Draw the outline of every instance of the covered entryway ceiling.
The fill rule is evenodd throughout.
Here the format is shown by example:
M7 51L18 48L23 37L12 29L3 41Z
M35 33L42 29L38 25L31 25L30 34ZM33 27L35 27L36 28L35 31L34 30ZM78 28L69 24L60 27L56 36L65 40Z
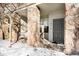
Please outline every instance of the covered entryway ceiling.
M53 12L57 10L64 10L65 8L65 4L63 3L41 3L43 4L39 4L38 6L41 12L41 17L47 17L48 14Z

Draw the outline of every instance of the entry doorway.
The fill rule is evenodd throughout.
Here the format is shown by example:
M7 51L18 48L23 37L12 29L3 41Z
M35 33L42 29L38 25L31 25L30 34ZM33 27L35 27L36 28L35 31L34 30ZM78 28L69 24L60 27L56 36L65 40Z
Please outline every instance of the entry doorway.
M53 19L53 42L56 42L58 44L64 44L64 18L60 18L58 19Z

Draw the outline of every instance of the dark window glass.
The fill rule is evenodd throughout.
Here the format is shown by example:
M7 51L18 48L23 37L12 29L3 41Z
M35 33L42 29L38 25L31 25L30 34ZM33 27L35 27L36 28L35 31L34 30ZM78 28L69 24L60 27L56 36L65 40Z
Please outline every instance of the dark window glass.
M48 31L49 27L47 26L45 26L44 29L44 33L48 33Z

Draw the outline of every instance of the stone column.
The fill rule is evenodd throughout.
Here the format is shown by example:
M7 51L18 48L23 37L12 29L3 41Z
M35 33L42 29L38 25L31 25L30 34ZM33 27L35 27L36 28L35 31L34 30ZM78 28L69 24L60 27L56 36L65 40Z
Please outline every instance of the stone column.
M20 16L17 14L15 13L11 15L12 24L11 25L12 29L11 30L11 34L12 38L11 36L11 41L14 42L18 40L20 35L19 31L20 33L20 25L21 27L20 22Z
M2 31L3 39L8 39L9 35L8 29L9 31L9 25L8 20L9 20L8 16L3 16L3 19L1 27L2 27Z
M28 32L27 33L27 44L31 45L32 46L37 46L41 44L39 44L40 40L40 13L38 8L34 5L27 8L27 16L28 20L27 23L28 21L27 28Z
M65 24L65 50L64 50L66 54L70 54L74 53L79 52L79 51L76 50L79 50L79 45L78 47L79 43L79 4L75 4L71 3L72 4L65 4L66 10Z
M0 30L0 39L3 39L3 35L1 27Z

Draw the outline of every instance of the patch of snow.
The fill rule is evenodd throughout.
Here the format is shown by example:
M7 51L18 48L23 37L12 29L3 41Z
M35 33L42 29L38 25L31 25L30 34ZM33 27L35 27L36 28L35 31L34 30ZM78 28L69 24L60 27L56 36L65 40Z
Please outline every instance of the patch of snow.
M34 48L27 45L28 44L18 42L13 45L11 46L13 47L8 47L10 43L11 42L9 42L5 40L0 40L0 56L67 56L62 52L60 52L49 49L45 48Z

